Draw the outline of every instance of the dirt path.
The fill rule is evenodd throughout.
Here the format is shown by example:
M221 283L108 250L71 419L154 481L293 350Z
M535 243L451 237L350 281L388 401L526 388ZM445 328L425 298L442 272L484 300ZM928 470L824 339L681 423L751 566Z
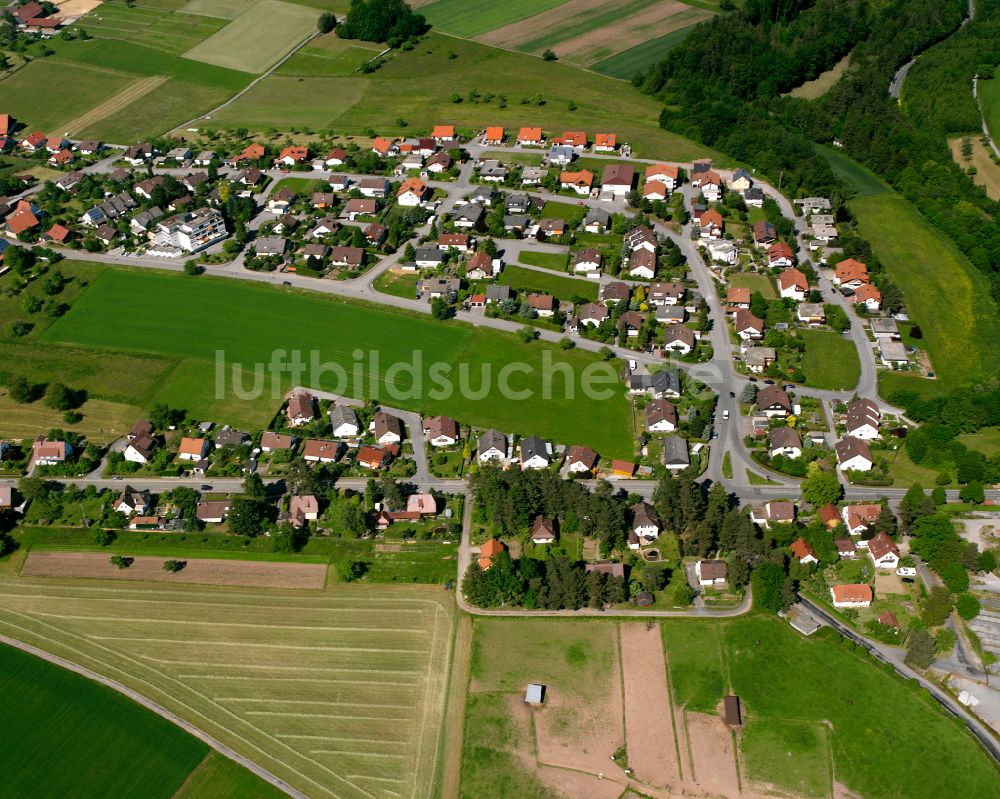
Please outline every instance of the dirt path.
M163 565L167 558L142 556L136 557L129 568L121 569L111 564L109 553L53 552L31 551L21 571L23 577L99 578L135 581L143 580L164 582L291 589L307 589L322 590L325 584L326 566L322 564L308 564L237 560L189 559L181 571L174 573L164 572Z
M681 779L667 690L665 658L659 624L650 628L640 623L621 624L621 646L624 681L624 700L626 739L629 766L638 778L660 788L677 785Z
M11 646L73 672L118 692L174 724L200 740L219 753L242 766L284 793L296 799L308 799L305 795L282 780L261 767L172 713L166 709L124 685L50 653L0 634L0 643Z
M134 81L125 89L99 104L80 116L62 126L66 135L75 135L111 115L121 110L142 97L156 89L168 80L168 76L154 75Z
M457 799L460 789L465 707L467 699L469 682L472 644L472 622L468 616L462 616L458 622L455 636L453 657L447 708L445 718L446 730L443 749L441 791L442 799Z

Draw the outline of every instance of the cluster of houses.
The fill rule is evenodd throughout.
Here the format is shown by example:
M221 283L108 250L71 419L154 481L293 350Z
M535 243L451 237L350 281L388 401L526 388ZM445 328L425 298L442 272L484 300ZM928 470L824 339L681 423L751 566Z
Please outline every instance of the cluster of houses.
M67 17L59 16L53 9L59 10L51 3L40 3L35 0L20 3L15 0L2 9L4 16L8 15L18 30L37 35L42 38L49 38L66 26L73 23L77 18L73 16Z

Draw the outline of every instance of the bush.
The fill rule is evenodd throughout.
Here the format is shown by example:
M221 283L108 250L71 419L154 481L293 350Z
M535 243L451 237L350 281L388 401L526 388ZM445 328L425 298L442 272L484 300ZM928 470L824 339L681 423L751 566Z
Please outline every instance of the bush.
M334 30L337 24L337 19L335 14L331 12L323 12L317 21L317 28L321 34L326 34Z
M969 593L962 593L957 597L956 604L956 608L960 616L966 620L970 620L974 618L979 614L981 607L979 600L973 595Z
M186 561L176 560L171 559L164 562L163 567L164 571L171 573L176 573L186 567Z

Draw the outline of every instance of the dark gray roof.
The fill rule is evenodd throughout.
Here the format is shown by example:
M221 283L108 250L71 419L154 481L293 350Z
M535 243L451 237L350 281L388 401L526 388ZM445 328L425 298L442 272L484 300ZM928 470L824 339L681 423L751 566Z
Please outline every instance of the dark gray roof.
M511 288L506 285L488 285L486 291L486 298L493 301L502 302L511 299L513 295Z
M480 454L495 448L506 453L507 441L505 434L495 429L490 429L481 434L478 440L478 451Z
M547 449L546 442L537 436L527 436L521 440L521 461L522 463L536 456L541 457L547 461L551 459Z
M344 424L350 424L359 427L358 418L353 408L345 405L337 404L330 411L331 424L334 429Z
M484 209L479 204L470 203L455 212L454 218L466 220L473 223L478 223L484 213Z
M665 465L679 465L686 466L690 464L687 441L679 436L667 436L662 439L663 449L663 460Z
M443 262L445 258L445 254L436 247L424 247L415 249L415 261L432 261Z

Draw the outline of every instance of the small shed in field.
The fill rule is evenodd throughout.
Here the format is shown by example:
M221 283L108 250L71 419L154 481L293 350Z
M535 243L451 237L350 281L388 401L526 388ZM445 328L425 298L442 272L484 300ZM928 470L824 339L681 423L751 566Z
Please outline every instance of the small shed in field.
M727 724L733 726L738 726L742 724L742 719L740 702L738 697L734 695L729 695L724 698L723 716Z
M529 705L537 707L542 705L544 701L545 686L540 684L528 684L525 696L525 702Z

